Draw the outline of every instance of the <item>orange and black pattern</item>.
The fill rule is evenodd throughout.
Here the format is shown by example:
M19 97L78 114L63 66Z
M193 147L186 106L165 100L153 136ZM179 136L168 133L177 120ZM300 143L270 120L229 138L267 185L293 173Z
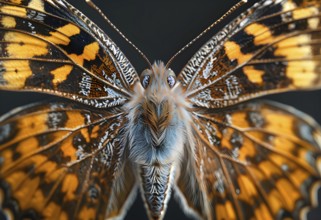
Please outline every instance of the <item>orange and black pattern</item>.
M318 202L316 196L321 185L320 175L321 171L321 153L320 149L321 139L321 128L308 116L287 106L269 102L257 102L253 103L243 104L227 109L223 112L217 113L203 112L194 114L197 163L195 175L202 170L202 174L195 178L202 183L197 190L204 193L195 194L194 198L190 198L190 186L181 180L177 183L188 202L189 206L205 219L282 219L286 218L293 219L303 219L308 212L307 207L317 206ZM188 169L186 175L192 175Z
M8 219L91 219L95 218L104 219L112 192L111 187L118 169L123 150L120 146L120 140L118 136L119 130L124 124L122 113L112 112L96 112L74 105L58 104L39 104L22 108L11 114L3 116L0 123L0 148L1 164L0 169L1 177L0 181L1 209Z
M184 205L202 219L305 219L310 207L318 206L317 195L321 185L321 128L315 121L306 115L287 106L266 102L257 102L235 105L250 99L268 94L294 90L317 89L321 87L321 1L267 0L258 2L228 25L203 46L192 58L179 75L179 79L186 92L187 99L195 106L201 107L193 112L196 160L191 165L190 158L184 158L182 169L177 184Z
M66 97L91 106L102 108L119 105L129 99L132 86L136 80L137 76L130 64L111 40L106 36L93 24L88 20L81 20L78 16L82 15L66 2L37 0L21 1L0 1L0 41L1 50L0 65L1 69L0 76L0 88L10 90L38 91L56 95ZM122 63L127 63L127 66Z
M127 165L121 161L125 150L121 147L119 133L125 122L124 113L114 107L120 105L129 99L133 85L138 77L131 65L117 47L98 27L65 1L21 0L0 0L0 89L16 91L33 91L47 93L68 98L84 104L80 105L61 103L33 105L18 109L0 118L0 204L1 216L10 219L101 219L119 215L127 199L135 185L135 179L129 169L125 172L127 179L126 185L120 179L120 168ZM123 187L121 194L117 188L118 184ZM98 111L99 108L106 108L103 112ZM96 110L86 108L96 106ZM109 107L114 109L105 110Z
M186 142L194 151L184 155L174 177L170 173L166 176L175 180L174 186L187 211L202 219L242 219L303 219L310 208L317 205L317 191L321 186L321 128L315 121L306 115L287 106L269 102L240 103L247 100L268 94L294 90L317 89L321 87L321 0L260 0L239 16L205 44L192 58L178 76L179 86L183 86L184 96L190 105L187 110L191 117L191 135ZM64 0L0 0L0 90L41 92L68 98L66 103L36 104L16 109L0 118L0 215L10 219L103 219L122 218L137 188L137 167L128 160L128 150L124 144L124 129L128 128L128 114L123 106L135 95L134 86L138 81L138 75L128 60L110 38L84 15ZM155 197L155 204L162 195L150 193L151 189L142 187L148 194ZM152 173L158 178L162 174Z
M321 87L321 51L321 24L320 19L321 1L316 0L308 1L280 0L276 1L260 1L215 36L195 54L188 64L181 72L180 79L190 101L197 106L212 108L218 108L232 105L256 97L268 94L294 90L313 89Z

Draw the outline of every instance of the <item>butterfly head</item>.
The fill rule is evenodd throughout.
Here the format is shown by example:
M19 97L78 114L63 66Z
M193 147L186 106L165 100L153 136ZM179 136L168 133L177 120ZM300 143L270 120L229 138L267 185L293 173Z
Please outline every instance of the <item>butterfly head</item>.
M127 135L130 158L141 164L146 164L159 163L164 164L172 162L182 155L187 123L188 114L186 110L187 104L185 100L180 86L176 79L175 73L171 70L166 68L163 63L155 63L152 69L145 70L141 75L141 82L136 84L135 89L135 93L132 98L131 102L126 105L128 112L128 133Z

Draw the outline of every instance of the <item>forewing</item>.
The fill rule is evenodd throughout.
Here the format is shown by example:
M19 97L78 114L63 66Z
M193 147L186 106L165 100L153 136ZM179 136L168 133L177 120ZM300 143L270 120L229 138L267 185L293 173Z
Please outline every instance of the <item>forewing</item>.
M112 187L123 158L123 149L120 143L119 131L124 124L123 114L116 111L111 112L105 111L101 112L85 109L75 105L57 104L39 104L16 110L0 119L0 209L8 219L104 219L107 214L107 208L112 202Z
M247 11L239 16L224 29L216 35L200 49L183 69L179 76L179 80L186 91L186 95L193 105L210 108L218 108L231 105L263 95L293 90L321 88L321 58L320 54L321 38L320 10L321 0L303 0L299 1L289 0L263 0L258 2Z
M130 97L132 88L138 77L132 66L116 45L100 29L81 13L63 0L52 1L36 0L15 1L11 0L0 0L0 89L20 91L37 91L66 97L91 106L102 108L123 104Z
M317 205L317 191L321 185L320 168L321 170L321 129L310 117L287 106L268 102L261 102L253 104L242 104L218 113L194 113L195 153L196 157L193 171L187 170L185 176L195 177L195 191L186 191L191 187L186 184L189 178L180 178L178 185L187 204L201 216L205 219L301 219L309 207Z

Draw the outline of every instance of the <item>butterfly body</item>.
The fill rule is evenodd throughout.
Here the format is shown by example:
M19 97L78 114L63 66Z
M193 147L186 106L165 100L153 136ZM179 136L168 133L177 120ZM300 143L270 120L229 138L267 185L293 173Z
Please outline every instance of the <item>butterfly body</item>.
M321 161L321 127L308 116L287 106L267 101L244 102L267 94L296 90L319 89L321 85L321 18L321 0L258 0L203 45L177 75L160 61L139 75L120 49L98 26L65 0L0 0L0 90L35 91L67 98L58 103L35 104L13 110L0 118L0 217L5 215L9 219L116 219L123 218L139 187L150 220L160 220L164 217L169 199L173 190L185 212L198 219L265 219L269 220L286 218L303 219L307 209L317 205L316 194L321 185L320 167Z
M137 82L134 89L134 93L130 102L125 105L125 111L128 112L128 122L124 134L124 138L128 151L128 159L138 166L140 178L142 195L147 205L147 209L152 219L161 219L166 209L166 205L170 195L176 168L181 166L181 161L185 151L192 152L192 149L183 149L190 146L186 142L188 134L191 130L191 115L187 110L190 104L185 101L185 97L179 84L175 84L175 74L170 70L165 68L164 63L160 62L154 64L152 68L144 71L141 75L142 83ZM167 79L174 80L173 82Z

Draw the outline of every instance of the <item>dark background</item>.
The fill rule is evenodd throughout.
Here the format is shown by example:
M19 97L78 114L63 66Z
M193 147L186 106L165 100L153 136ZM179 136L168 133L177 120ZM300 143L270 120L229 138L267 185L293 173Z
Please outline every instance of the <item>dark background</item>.
M120 30L139 48L144 52L151 61L158 60L168 61L170 57L191 40L209 25L220 17L237 1L232 0L146 0L101 0L96 2ZM321 123L321 91L311 91L309 92L299 92L276 95L265 97L265 99L272 99L293 106L302 111L307 113ZM113 39L129 59L136 69L139 72L148 67L141 57L116 33L90 8L84 2L84 0L69 0L107 32L109 36ZM0 91L0 115L15 107L42 100L56 100L50 96L31 93L17 93ZM207 35L182 54L179 58L175 60L171 67L177 74L188 60L205 41L225 24L230 20L228 19L217 26ZM126 220L142 220L147 219L143 205L140 198L138 198L128 212ZM169 207L164 219L188 219L183 213L175 201L172 198L169 203ZM309 219L314 220L321 219L321 207L311 213ZM234 15L240 14L238 10Z

